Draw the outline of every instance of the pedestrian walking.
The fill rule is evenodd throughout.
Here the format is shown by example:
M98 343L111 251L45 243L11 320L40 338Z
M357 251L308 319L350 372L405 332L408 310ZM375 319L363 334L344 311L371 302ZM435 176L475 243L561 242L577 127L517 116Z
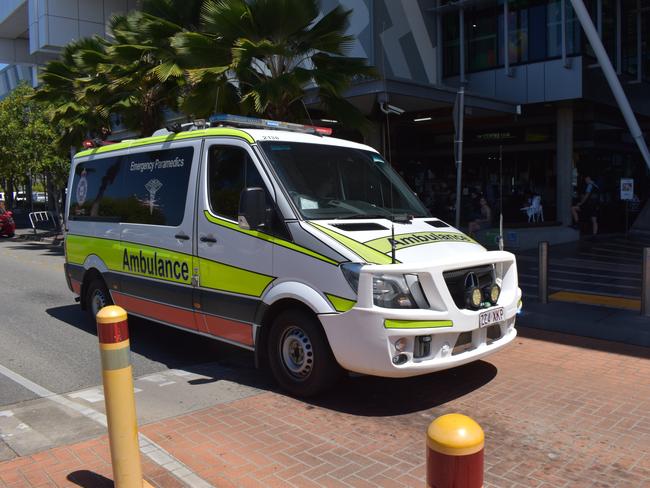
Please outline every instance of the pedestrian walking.
M600 188L590 176L584 176L585 189L580 199L577 204L572 207L573 224L570 226L578 230L579 226L580 216L587 217L590 219L592 226L592 237L598 234L598 217L600 209Z

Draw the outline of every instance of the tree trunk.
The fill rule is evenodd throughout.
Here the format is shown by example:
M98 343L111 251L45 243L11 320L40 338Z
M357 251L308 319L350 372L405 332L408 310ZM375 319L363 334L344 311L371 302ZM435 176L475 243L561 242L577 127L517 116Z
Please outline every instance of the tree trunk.
M56 189L54 184L52 175L50 172L46 172L45 176L46 180L47 204L47 209L51 211L56 211L57 201Z
M9 177L7 180L6 193L6 205L7 209L13 210L14 202L14 184L13 177Z
M33 204L33 202L32 179L31 172L26 178L25 180L26 184L25 183L26 190L25 194L27 207L30 213L34 211Z

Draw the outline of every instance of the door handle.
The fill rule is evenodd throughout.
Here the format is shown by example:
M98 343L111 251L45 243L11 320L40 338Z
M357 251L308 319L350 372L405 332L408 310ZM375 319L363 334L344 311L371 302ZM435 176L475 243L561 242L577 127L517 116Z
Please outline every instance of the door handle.
M216 243L217 241L217 239L212 237L205 236L201 236L199 240L202 242L209 243Z
M180 233L173 236L177 239L182 240L189 240L190 238L191 237L185 234L180 234Z

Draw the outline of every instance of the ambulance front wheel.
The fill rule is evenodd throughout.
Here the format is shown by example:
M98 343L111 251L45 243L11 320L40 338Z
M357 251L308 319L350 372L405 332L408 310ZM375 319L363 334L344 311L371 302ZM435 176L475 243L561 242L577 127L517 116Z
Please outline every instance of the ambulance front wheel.
M324 333L316 317L304 311L291 309L280 313L273 322L268 341L268 357L272 373L276 380L282 388L297 396L306 397L316 395L332 387L342 377L342 370L336 361L330 348Z

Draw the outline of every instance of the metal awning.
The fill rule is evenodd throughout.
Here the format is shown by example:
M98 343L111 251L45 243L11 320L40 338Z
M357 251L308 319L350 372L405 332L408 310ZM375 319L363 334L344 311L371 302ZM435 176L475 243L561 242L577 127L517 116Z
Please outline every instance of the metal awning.
M390 104L397 106L407 112L420 112L453 106L458 88L441 85L424 85L411 82L394 80L369 80L357 83L345 92L345 97L366 115L372 113L377 107L377 97L381 94L387 94ZM466 88L465 97L465 106L477 110L483 110L490 113L511 114L520 114L520 105L510 103L476 94ZM317 90L314 90L305 97L305 103L309 106L316 106L319 102Z

